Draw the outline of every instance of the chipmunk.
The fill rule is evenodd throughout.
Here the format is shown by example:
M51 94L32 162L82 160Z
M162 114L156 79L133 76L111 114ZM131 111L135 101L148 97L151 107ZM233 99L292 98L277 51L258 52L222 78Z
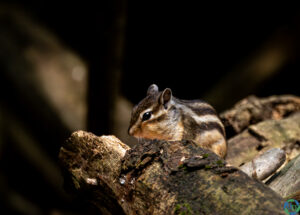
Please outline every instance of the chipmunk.
M201 147L209 149L224 159L227 150L227 146L224 127L215 110L211 105L201 100L182 100L172 96L172 91L168 88L160 92L157 85L151 84L147 91L147 96L134 107L132 112L130 124L128 131L129 135L140 138L153 139L168 140L172 141L179 140L191 140Z

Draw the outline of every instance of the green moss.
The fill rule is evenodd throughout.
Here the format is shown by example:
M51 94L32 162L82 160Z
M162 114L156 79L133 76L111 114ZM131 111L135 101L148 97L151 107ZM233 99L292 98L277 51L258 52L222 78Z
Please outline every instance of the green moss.
M212 167L213 166L207 165L205 165L205 169L211 169Z
M218 160L217 162L216 160L216 163L219 167L224 166L224 162L222 160Z
M183 164L182 164L178 166L178 168L183 170L187 170L187 167Z
M204 155L203 153L203 158L206 158L210 155L206 153Z
M180 215L192 215L193 213L193 212L189 204L188 203L185 203L181 204L177 204L174 209L174 213Z

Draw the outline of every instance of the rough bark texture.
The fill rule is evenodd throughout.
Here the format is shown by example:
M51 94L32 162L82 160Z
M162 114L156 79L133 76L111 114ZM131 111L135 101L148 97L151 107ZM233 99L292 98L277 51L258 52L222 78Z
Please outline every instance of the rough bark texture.
M262 153L272 148L281 148L286 152L287 156L287 162L293 158L300 153L300 113L295 113L289 117L279 120L267 120L254 125L250 125L248 128L239 134L228 140L228 151L226 159L229 163L233 165L238 167L247 162L251 161L260 153Z
M84 196L83 198L92 202L98 207L102 214L124 214L123 209L126 211L126 208L121 208L120 205L121 187L118 182L120 173L121 161L129 147L113 136L106 136L98 137L88 132L78 131L73 133L71 137L66 142L60 151L59 157L65 174L65 185L67 190L75 192L75 194Z
M221 118L225 124L228 141L228 151L226 159L229 163L235 166L239 166L254 159L255 156L272 148L277 147L286 151L287 155L287 161L289 161L300 153L300 149L299 145L300 139L300 98L292 95L284 95L282 96L273 96L265 98L258 98L254 96L250 96L240 101L231 109L221 114Z
M300 111L300 98L295 96L289 95L284 95L280 96L273 96L265 98L258 98L254 96L250 96L244 99L239 102L231 109L221 114L220 116L224 123L225 124L228 137L231 137L236 134L239 133L245 129L250 125L255 124L262 121L270 119L281 119L295 112Z
M300 154L300 97L289 96L273 96L261 99L251 96L239 102L231 109L220 115L225 124L227 132L231 137L228 141L228 151L226 159L227 162L237 167L241 166L246 163L251 163L260 156L267 151L274 148L279 148L285 151L287 158L282 170L277 172L268 182L269 186L284 198L291 196L295 198L299 198L298 192L300 192L298 175L299 175L300 162L288 162ZM232 137L235 133L236 135Z
M103 214L284 214L281 206L284 201L279 195L263 184L250 178L244 173L233 167L226 165L225 161L221 159L210 151L197 147L194 143L187 141L176 142L154 141L142 143L130 149L113 136L106 136L98 137L90 133L79 131L73 134L61 149L60 154L60 159L66 174L66 184L74 191L95 204Z
M271 188L285 198L287 198L290 196L299 200L300 200L300 196L299 194L300 188L300 155L299 155L291 161L279 172L268 180L266 183ZM295 193L299 193L297 196Z

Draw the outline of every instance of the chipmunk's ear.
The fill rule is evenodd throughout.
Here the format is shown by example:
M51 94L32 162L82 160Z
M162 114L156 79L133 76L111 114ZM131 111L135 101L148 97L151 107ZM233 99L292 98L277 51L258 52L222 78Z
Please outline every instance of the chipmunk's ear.
M150 85L147 91L147 95L155 94L158 93L159 90L157 85L155 84L151 84L153 85Z
M159 99L161 104L163 105L165 109L167 109L172 97L172 92L170 88L166 88L161 94Z

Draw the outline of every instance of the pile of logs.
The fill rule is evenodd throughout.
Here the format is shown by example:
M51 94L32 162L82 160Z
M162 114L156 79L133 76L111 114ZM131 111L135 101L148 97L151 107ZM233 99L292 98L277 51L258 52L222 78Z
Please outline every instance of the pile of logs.
M171 142L153 140L140 143L131 148L113 136L104 136L98 137L91 133L80 131L74 132L61 148L59 156L63 168L65 180L65 186L68 191L89 201L97 207L102 214L284 214L283 205L287 198L299 199L300 189L300 111L300 98L292 96L277 96L261 99L251 96L236 104L232 109L220 115L226 127L228 139L228 153L225 161L208 150L202 149L190 141L175 141ZM274 165L268 165L275 156L280 152ZM261 178L261 169L267 169L267 173ZM283 165L279 170L269 177L282 163Z

